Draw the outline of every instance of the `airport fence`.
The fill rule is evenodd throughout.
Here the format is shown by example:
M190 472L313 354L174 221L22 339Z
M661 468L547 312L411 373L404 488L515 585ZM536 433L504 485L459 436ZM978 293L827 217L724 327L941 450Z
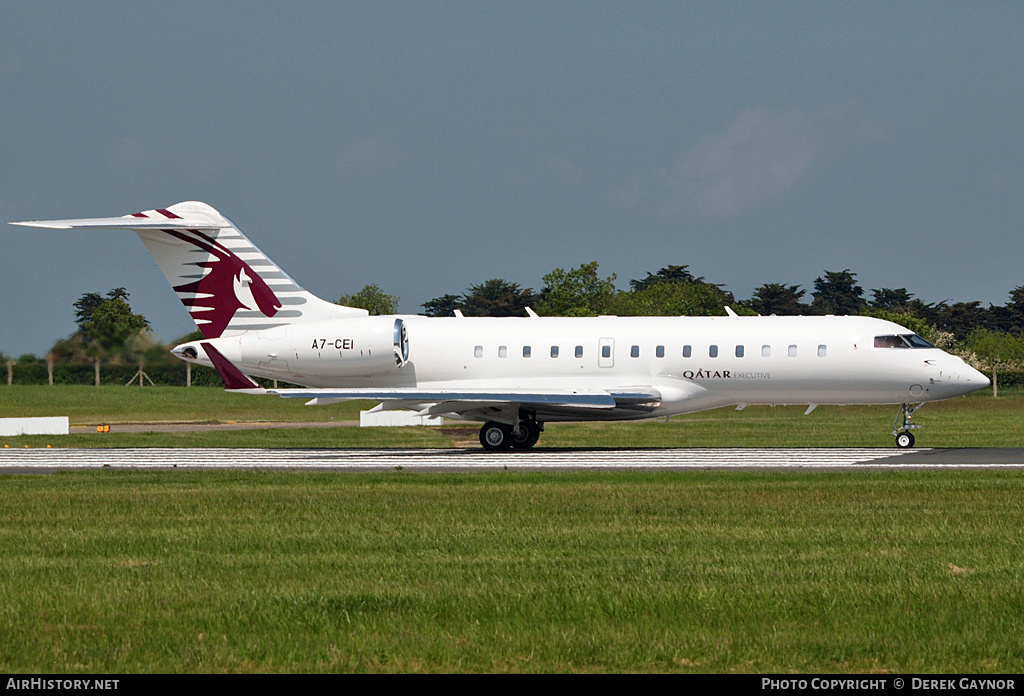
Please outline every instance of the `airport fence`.
M30 360L20 359L0 364L0 384L37 385L62 385L95 385L95 365L53 363L51 379L50 367L45 359ZM150 384L166 386L185 386L188 380L187 369L185 363L145 365L144 370L148 380L146 386ZM138 383L139 364L100 364L100 385L127 384L135 377L134 385ZM191 385L196 386L224 386L214 369L193 365L191 373Z

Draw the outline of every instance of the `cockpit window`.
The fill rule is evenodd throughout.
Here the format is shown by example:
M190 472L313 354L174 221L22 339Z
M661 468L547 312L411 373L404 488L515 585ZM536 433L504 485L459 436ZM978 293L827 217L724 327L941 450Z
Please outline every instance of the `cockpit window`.
M906 334L902 335L882 335L874 337L874 348L900 348L904 349L913 348L932 348L936 347L920 336L915 334Z
M902 341L898 335L883 335L874 337L874 348L906 348L910 347Z
M935 348L935 346L920 336L913 334L900 336L909 343L912 348Z

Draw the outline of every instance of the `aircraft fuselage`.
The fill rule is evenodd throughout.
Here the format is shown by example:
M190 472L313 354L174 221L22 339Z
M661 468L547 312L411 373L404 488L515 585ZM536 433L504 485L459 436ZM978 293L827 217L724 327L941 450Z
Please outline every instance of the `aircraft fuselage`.
M616 408L600 415L587 411L587 419L629 419L670 415L734 404L895 404L951 398L986 386L989 380L958 358L931 346L876 347L877 337L909 335L910 331L891 322L865 317L751 317L435 318L405 316L334 319L222 337L208 341L247 374L290 381L309 387L396 387L450 389L594 389L653 387L660 395L657 405L645 410ZM546 420L574 420L573 408L550 411ZM204 351L195 350L196 362L206 363ZM396 319L406 336L397 336Z

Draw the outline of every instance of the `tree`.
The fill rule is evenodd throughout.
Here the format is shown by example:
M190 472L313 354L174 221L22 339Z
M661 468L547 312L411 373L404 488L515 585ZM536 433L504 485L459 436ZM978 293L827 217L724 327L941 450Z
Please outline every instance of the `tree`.
M81 349L87 355L93 358L95 367L95 384L100 385L99 369L101 356L108 353L123 354L129 350L129 341L149 328L149 322L140 314L134 314L128 302L129 293L123 288L115 288L108 292L105 299L96 293L85 293L74 304L76 311L76 318L81 336Z
M995 329L1017 336L1024 334L1024 285L1015 288L1010 293L1010 300L1004 307L990 307Z
M94 309L89 320L82 325L83 332L90 340L98 342L106 352L123 352L127 349L129 340L149 327L149 322L141 315L133 313L128 302L121 298L107 299Z
M808 308L800 299L807 293L797 285L786 286L788 285L777 283L766 283L755 290L753 296L746 304L752 310L763 316L778 315L800 315L805 314Z
M688 265L671 265L660 269L655 275L648 272L646 278L639 280L631 280L630 285L631 289L636 292L643 291L654 285L664 283L687 283L697 281L703 281L703 278L695 278L688 270Z
M616 274L602 280L598 275L598 261L593 261L567 271L561 268L555 269L543 277L545 285L539 296L537 310L541 315L562 316L595 316L608 313L616 293L615 282Z
M825 270L825 276L817 278L814 283L815 288L811 305L812 313L819 315L858 315L867 303L862 299L863 289L856 282L856 275L846 268L845 270L836 272Z
M994 330L996 326L995 318L990 310L981 306L980 300L970 302L958 302L951 305L942 304L938 309L935 321L938 328L951 333L960 341L966 341L973 332L978 329L985 329Z
M344 306L365 309L372 315L376 316L393 314L397 313L397 306L400 298L396 295L389 295L385 293L375 284L367 284L360 291L352 295L342 295L336 303Z
M1019 371L1024 368L1024 338L1016 337L1006 333L987 329L976 329L968 338L967 345L977 359L971 361L977 369L992 373L993 397L998 397L998 372Z
M96 293L85 293L74 303L76 322L86 342L96 341L103 349L116 351L124 348L128 339L148 328L150 323L142 315L133 313L128 302L129 294L122 286L108 291L106 298Z
M462 296L450 294L446 294L441 297L430 300L421 305L425 310L426 316L435 317L440 317L453 316L456 309L462 310L464 302Z
M530 288L523 289L519 284L501 279L489 279L480 284L474 285L461 295L446 294L421 304L427 316L436 317L452 316L457 309L468 316L524 316L526 307L531 306L537 298Z
M1024 333L1024 284L1013 289L1010 293L1010 300L1005 307L1013 323L1011 331L1017 335Z
M470 290L464 294L460 308L468 316L489 316L493 317L510 316L524 316L526 307L533 303L534 295L531 289L523 289L517 283L506 281L502 279L489 279L480 284L471 286Z
M91 319L93 312L98 306L104 302L104 297L98 293L85 293L74 303L76 322L80 327Z
M941 315L948 308L945 302L935 303L926 303L915 297L904 288L891 289L884 288L872 290L873 299L867 306L871 308L900 315L917 317L925 321L930 325L935 326L941 324Z
M900 313L907 313L913 300L913 295L904 288L893 289L885 288L871 290L874 299L870 302L870 307Z
M734 304L733 296L716 285L700 281L682 283L672 282L655 283L640 291L618 293L612 305L613 313L624 316L719 316L725 314L724 306Z

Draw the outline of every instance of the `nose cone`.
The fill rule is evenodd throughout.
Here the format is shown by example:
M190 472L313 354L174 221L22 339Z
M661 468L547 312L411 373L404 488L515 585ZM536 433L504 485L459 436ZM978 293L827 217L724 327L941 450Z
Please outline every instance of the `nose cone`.
M990 386L991 382L988 377L959 358L953 358L949 363L947 369L943 370L943 383L950 396L964 395Z

